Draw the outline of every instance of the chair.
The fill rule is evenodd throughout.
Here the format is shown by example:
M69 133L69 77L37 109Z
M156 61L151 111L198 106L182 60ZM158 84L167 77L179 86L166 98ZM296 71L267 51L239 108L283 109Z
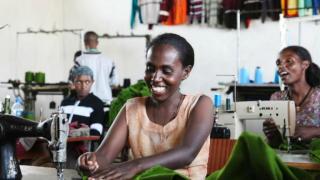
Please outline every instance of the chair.
M212 174L211 173L224 167L224 166L227 162L234 146L236 142L236 140L232 139L227 139L213 138L215 139L211 139L210 142L209 157L207 170L208 174Z

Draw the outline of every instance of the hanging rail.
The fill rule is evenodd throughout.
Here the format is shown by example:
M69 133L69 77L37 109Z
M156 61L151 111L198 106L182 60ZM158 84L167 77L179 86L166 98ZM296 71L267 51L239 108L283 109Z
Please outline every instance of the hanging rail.
M122 35L117 33L116 35L110 35L106 33L98 37L101 38L110 38L108 39L117 38L145 38L146 40L146 47L148 46L151 40L151 35L147 34L145 34L137 35L132 33L129 35Z
M40 29L36 31L31 29L32 28L26 28L28 29L24 32L17 32L17 34L36 34L40 33L45 34L53 34L58 33L69 32L74 34L79 35L83 29L60 29L46 30Z

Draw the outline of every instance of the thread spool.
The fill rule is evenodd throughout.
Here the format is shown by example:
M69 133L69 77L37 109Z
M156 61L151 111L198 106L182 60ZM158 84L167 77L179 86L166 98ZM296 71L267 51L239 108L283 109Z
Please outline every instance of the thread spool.
M40 84L44 84L45 82L45 73L41 72L37 72L35 76L35 82Z
M30 71L27 71L25 74L25 82L28 83L32 83L34 80L34 73Z
M226 111L230 111L231 109L231 100L228 96L226 99Z
M215 94L214 97L214 107L216 108L220 108L221 106L221 95L219 94Z
M275 74L274 81L275 84L279 84L280 80L279 72L276 70Z
M262 72L261 68L258 66L257 66L255 70L255 83L258 84L262 84L263 83Z
M241 68L240 70L240 74L239 83L241 84L245 84L249 83L249 73L247 69L245 68Z

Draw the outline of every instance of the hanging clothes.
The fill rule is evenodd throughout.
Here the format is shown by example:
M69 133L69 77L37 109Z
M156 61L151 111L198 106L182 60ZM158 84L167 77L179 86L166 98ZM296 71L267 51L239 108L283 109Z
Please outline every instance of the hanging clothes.
M304 2L306 3L304 3L306 10L305 11L305 15L308 16L312 16L313 12L312 8L313 8L312 4L312 0L305 0Z
M167 25L172 25L185 24L187 20L187 0L172 0L172 5L173 3L171 10L170 9L170 14L167 20L163 22L162 23L162 24Z
M282 13L286 18L287 14L287 0L281 0L281 5Z
M209 26L213 26L217 24L217 11L219 4L220 2L221 4L221 0L205 0L204 3L204 22Z
M189 20L191 25L194 21L195 21L199 23L203 22L202 21L203 13L203 1L201 0L189 0Z
M154 24L158 24L159 17L160 13L160 6L161 0L139 0L138 3L139 6L141 11L142 18L143 24L147 24L149 25L149 29L152 29L152 27Z
M320 4L319 0L313 0L313 15L318 15L319 13L319 4Z
M305 0L298 0L298 8L299 8L298 12L298 16L301 17L305 16Z
M265 1L267 10L273 10L269 12L266 14L274 21L278 20L280 19L279 15L281 12L281 0L267 0Z
M280 4L280 0L266 0L262 2L262 6L261 19L263 23L266 21L267 16L268 16L273 20L279 20L279 15L281 6Z
M290 17L296 17L298 16L298 12L297 8L298 8L297 0L287 0L287 16Z
M142 21L141 11L140 8L138 4L138 0L132 0L131 18L130 21L130 28L133 29L135 25L136 16L138 13L138 16L140 23L144 23Z
M171 0L162 0L161 4L160 5L160 12L159 23L161 23L167 20L170 14L170 12L173 6L173 1Z
M238 0L222 0L221 5L221 9L219 13L220 16L222 16L218 18L221 19L222 19L222 24L227 28L233 29L237 29L237 14L236 10L238 10L241 8L241 4L242 2Z
M249 19L259 19L261 17L262 5L262 1L260 0L243 0L241 5L241 10L245 12L242 16L242 18Z

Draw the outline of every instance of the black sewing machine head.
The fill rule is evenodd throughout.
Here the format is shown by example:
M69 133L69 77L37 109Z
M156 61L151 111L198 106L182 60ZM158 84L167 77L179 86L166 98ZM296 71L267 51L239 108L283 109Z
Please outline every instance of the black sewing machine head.
M0 115L0 179L21 179L22 176L18 161L17 162L15 149L16 139L22 137L43 137L49 140L51 140L49 145L53 147L54 157L59 157L52 160L56 163L61 167L61 162L65 162L65 158L66 138L68 134L68 127L67 118L58 113L52 115L49 119L39 123L28 120L14 116L8 115ZM58 177L59 175L59 168L58 170Z

